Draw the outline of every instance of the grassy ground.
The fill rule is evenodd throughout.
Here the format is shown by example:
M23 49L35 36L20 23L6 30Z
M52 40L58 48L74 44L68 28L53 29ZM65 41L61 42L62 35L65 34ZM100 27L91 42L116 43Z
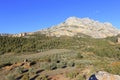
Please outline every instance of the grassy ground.
M21 77L21 80L22 80L22 77L20 76L25 76L23 75L28 74L30 79L35 78L37 80L37 77L43 75L49 76L53 76L61 74L64 74L65 77L67 73L68 74L67 76L68 78L72 78L73 75L74 76L72 72L76 72L80 75L78 77L82 78L85 74L88 78L92 73L95 73L96 71L105 70L107 71L107 69L111 63L117 61L113 58L101 57L94 54L95 53L89 52L85 52L83 53L78 50L59 49L55 49L51 50L39 53L29 54L25 55L27 54L17 55L9 53L11 54L0 55L0 64L6 63L7 62L12 64L15 63L22 62L26 59L31 62L33 61L36 63L33 65L29 67L26 72L23 72L19 73L20 69L17 69L17 67L9 71L1 69L0 74L1 79L4 80L10 80L11 77L15 77L16 78ZM15 75L11 75L11 73L13 74ZM77 77L73 77L73 78L77 78ZM24 70L23 68L21 71ZM73 64L75 65L72 65ZM19 71L16 71L17 70Z

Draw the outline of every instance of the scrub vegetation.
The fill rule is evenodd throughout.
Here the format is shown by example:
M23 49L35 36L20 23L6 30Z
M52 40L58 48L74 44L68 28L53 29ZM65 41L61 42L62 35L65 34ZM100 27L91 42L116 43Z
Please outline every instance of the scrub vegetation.
M60 37L49 37L41 34L36 34L34 35L30 35L23 37L14 37L0 36L0 74L1 80L49 80L51 76L56 75L65 75L63 76L69 79L82 80L83 80L87 78L93 73L97 71L103 70L114 74L120 74L119 65L120 67L120 46L118 42L117 43L117 38L120 36L106 38L104 39L95 39L85 35L83 35L80 37L75 36L73 37L68 37L64 36Z

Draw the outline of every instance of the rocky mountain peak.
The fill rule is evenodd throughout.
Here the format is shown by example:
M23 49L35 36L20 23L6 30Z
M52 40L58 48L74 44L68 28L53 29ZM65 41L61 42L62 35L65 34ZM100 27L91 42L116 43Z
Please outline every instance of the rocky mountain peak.
M89 23L93 22L93 20L88 18L80 18L74 17L70 17L65 20L65 24L70 25L77 25L78 26L82 23L86 24Z
M71 17L67 18L64 22L50 28L39 31L43 34L46 34L48 36L58 36L56 37L65 36L73 36L77 35L81 33L92 37L95 38L104 38L110 36L115 36L119 34L120 32L119 30L114 27L111 23L107 22L102 23L98 21L92 20L94 19L86 18L80 18L74 17Z

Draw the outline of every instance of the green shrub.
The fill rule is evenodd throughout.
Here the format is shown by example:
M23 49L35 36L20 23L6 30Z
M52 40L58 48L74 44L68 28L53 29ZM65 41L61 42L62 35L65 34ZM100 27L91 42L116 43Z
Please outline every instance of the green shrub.
M75 65L74 61L71 61L67 63L67 66L72 67L76 66Z
M64 61L61 62L57 64L57 68L63 68L67 67L67 63Z
M28 74L24 74L21 80L29 80L29 74L27 73Z
M36 80L48 80L47 76L45 75L41 75L37 77Z
M51 56L51 62L55 62L56 63L60 62L60 56L57 54L55 54Z
M72 72L70 72L66 74L66 77L69 77L71 79L76 78L76 77L78 74L78 72L74 71Z
M35 75L36 74L36 70L34 68L30 68L28 71L30 76Z
M81 53L77 53L76 58L78 59L82 59L83 57Z
M42 68L43 66L43 69L48 70L53 70L57 68L57 64L53 62L54 63L47 63L43 64Z
M50 70L53 70L57 68L57 67L56 63L51 63L50 66Z
M9 80L16 80L15 75L11 74L9 74L5 77Z
M0 51L0 55L4 54L6 52L4 51Z
M77 80L86 80L82 75L78 75L77 78Z
M22 67L17 67L15 70L17 73L22 74L24 68Z

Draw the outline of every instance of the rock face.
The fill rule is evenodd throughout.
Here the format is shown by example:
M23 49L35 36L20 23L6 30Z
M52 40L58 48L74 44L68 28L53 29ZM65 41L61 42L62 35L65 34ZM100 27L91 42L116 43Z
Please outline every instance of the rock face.
M114 75L103 71L99 71L99 72L94 75L93 77L93 75L88 79L90 80L120 80L120 76L118 75ZM97 78L98 79L96 79L96 78Z
M113 25L107 22L103 23L101 23L97 21L91 20L93 19L85 18L81 18L71 17L67 19L66 18L65 22L62 23L47 29L44 29L37 32L39 32L43 34L46 34L48 36L54 36L58 37L63 36L72 36L80 34L84 34L90 36L94 38L104 38L110 36L115 36L119 34L120 32L120 31L115 28L114 27Z

